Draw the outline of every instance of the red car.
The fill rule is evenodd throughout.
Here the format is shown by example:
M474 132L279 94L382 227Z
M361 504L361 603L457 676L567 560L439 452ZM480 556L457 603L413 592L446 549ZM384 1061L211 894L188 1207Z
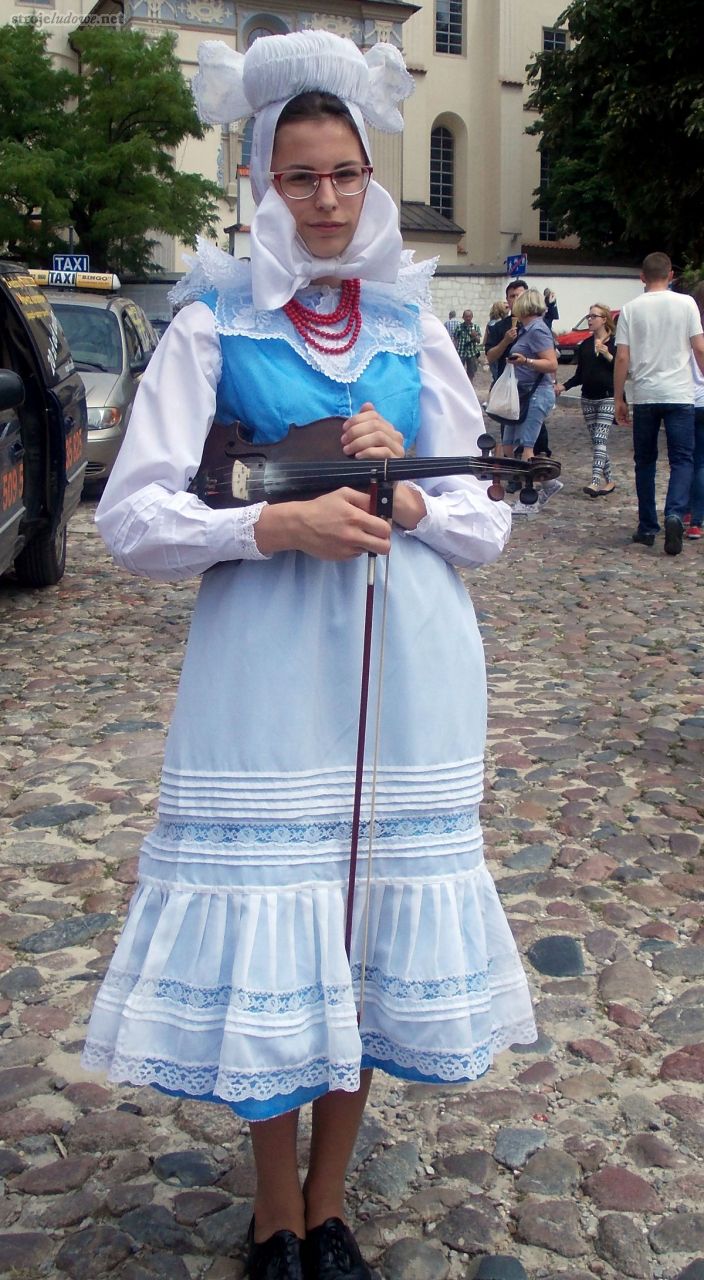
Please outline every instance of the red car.
M562 362L568 362L574 359L578 345L588 336L588 323L586 314L570 331L555 335L558 353L558 360ZM620 314L620 309L611 312L615 324Z

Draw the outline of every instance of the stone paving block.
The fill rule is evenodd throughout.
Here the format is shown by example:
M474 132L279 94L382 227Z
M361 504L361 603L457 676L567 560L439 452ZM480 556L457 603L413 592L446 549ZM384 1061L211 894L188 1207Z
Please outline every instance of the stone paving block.
M485 639L490 690L487 794L482 810L488 852L539 1007L540 1039L501 1055L486 1080L459 1089L405 1084L377 1075L348 1183L350 1214L370 1259L389 1280L468 1280L483 1267L503 1280L524 1274L550 1280L616 1279L697 1280L704 1253L699 1207L704 1201L704 1158L702 928L704 788L696 757L704 732L698 689L704 672L704 648L691 630L692 609L704 606L703 544L687 544L677 561L631 545L632 467L627 433L611 432L618 490L598 508L580 492L590 475L588 440L576 400L550 416L551 448L567 465L564 492L536 519L516 527L500 563L465 572ZM132 579L112 567L92 524L94 504L83 503L72 524L69 572L57 591L27 595L7 587L0 619L0 643L12 664L11 701L0 678L0 801L11 808L0 824L0 1136L10 1154L0 1216L0 1254L23 1243L38 1278L146 1280L240 1280L255 1177L245 1125L230 1109L93 1081L78 1066L84 1020L110 953L115 923L90 936L100 918L124 917L140 845L153 823L165 726L169 722L196 583L161 584ZM168 1157L203 1150L223 1176L212 1187L169 1186ZM497 1138L511 1128L539 1132L547 1142L516 1168L493 1160ZM380 1173L388 1192L396 1175L396 1209L361 1181L367 1170L405 1142L413 1144L418 1160ZM628 1167L631 1205L659 1201L660 1210L613 1207L608 1171ZM86 1185L40 1192L63 1163L67 1178L82 1160L98 1161ZM151 1244L126 1235L118 1220L134 1213ZM183 1232L183 1255L158 1240L159 1231ZM574 1185L595 1178L605 1209ZM53 657L51 678L39 675L48 643ZM309 1110L303 1109L301 1153L309 1131ZM24 953L17 944L32 938L43 949ZM660 462L658 484L662 500L666 467ZM11 1187L28 1173L24 1191Z

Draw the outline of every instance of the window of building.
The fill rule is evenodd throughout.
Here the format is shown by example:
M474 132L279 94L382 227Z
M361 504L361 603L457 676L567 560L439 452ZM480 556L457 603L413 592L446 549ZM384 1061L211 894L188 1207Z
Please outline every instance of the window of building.
M560 238L557 230L554 224L549 218L544 210L540 207L539 214L539 237L540 241L555 241ZM546 186L549 180L550 172L550 159L548 151L542 150L540 153L540 185L542 189Z
M263 37L267 37L275 33L270 28L264 27L256 27L248 33L247 40L247 45L250 49L257 39Z
M246 167L250 166L254 124L254 118L252 117L246 123L242 137L241 154L241 165Z
M454 136L448 128L440 126L431 131L430 164L430 205L448 219L453 220L454 188Z
M543 51L548 52L565 51L567 47L567 31L559 28L543 28Z
M463 8L464 0L435 0L435 52L460 55L463 51Z
M242 43L245 48L250 48L258 38L275 34L287 34L288 28L280 18L267 13L259 13L245 24L242 33Z

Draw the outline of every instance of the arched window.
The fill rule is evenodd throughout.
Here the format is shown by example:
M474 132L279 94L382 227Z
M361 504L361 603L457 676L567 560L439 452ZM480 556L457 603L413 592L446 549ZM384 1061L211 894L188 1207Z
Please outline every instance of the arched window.
M248 168L250 164L253 135L254 119L252 116L246 123L242 137L241 156L241 165Z
M282 19L269 13L259 13L247 21L241 31L240 39L242 48L249 49L258 38L275 34L287 34L288 28Z
M453 220L454 192L454 136L448 127L440 126L433 129L431 133L430 160L430 205L448 219Z
M255 27L248 33L247 40L247 45L249 49L257 39L263 36L269 36L276 33L267 27Z

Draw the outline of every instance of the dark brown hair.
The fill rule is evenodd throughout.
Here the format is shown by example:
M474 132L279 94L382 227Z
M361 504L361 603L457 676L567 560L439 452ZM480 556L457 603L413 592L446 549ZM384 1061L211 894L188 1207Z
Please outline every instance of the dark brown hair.
M368 163L365 150L352 115L344 102L337 96L326 91L310 90L297 95L286 104L277 121L276 133L283 124L312 120L319 120L331 117L343 121L350 129L358 140Z
M643 277L649 283L667 278L672 270L672 264L670 259L667 254L660 252L653 252L644 258L641 269Z

